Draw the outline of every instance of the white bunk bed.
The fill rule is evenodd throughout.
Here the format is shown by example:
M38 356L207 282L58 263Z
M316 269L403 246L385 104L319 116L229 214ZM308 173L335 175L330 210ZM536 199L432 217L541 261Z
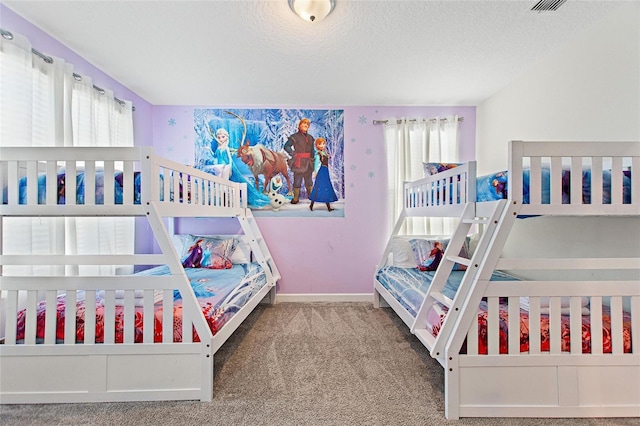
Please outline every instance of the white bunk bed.
M276 283L280 275L247 204L246 185L232 182L156 156L151 147L131 148L0 148L0 188L4 188L0 205L0 240L10 218L113 216L145 217L161 253L121 255L15 255L0 245L0 287L2 298L0 341L0 404L35 403L171 400L211 400L213 393L213 359L216 352L261 301L275 303ZM186 273L168 230L174 219L182 217L213 218L237 218L243 230L242 243L250 247L253 257L250 262L261 270L261 282L218 330L212 330ZM11 265L57 265L63 269L80 265L127 265L143 269L152 265L169 270L163 277L142 273L106 276L12 276L6 273ZM58 182L62 167L67 178L82 172L84 189L81 203L72 196L79 188L75 178L66 179L65 202L60 200ZM81 299L85 301L84 339L76 338L76 306ZM95 330L97 298L103 303L105 329L100 338ZM45 309L44 338L35 336L40 310ZM122 314L124 331L117 340L114 330L116 311ZM62 332L57 322L56 305L62 304L65 319ZM24 317L24 335L17 336L17 317ZM114 182L117 176L119 184L100 186L99 182ZM177 311L175 298L182 300ZM161 315L155 310L163 307Z
M640 212L640 143L591 143L511 141L509 145L508 198L477 203L476 163L472 162L405 184L403 210L379 264L374 279L374 305L378 307L385 303L393 309L445 369L445 413L448 420L463 417L640 417L640 298L640 257L620 258L502 258L503 249L516 221L525 216L600 216L604 227L608 218L629 216L629 226L638 231ZM428 277L431 281L414 285L413 294L419 293L420 301L408 301L383 278L386 271L394 268L393 245L403 222L413 216L424 217L459 217L459 222L436 272ZM594 278L539 280L509 278L495 279L496 272L507 271L515 276L525 270L567 273L573 270L591 270ZM457 255L467 237L476 227L483 229L474 252L466 259ZM596 270L625 270L631 279L600 279ZM468 265L451 292L450 281L455 263ZM572 195L590 191L591 203L585 203L582 196L567 196L567 188ZM610 195L603 204L603 183L606 188L610 179ZM543 196L548 181L549 200ZM508 323L520 323L520 327L507 327ZM548 332L541 338L541 326ZM547 236L549 244L553 244L553 236ZM608 252L604 246L599 254Z

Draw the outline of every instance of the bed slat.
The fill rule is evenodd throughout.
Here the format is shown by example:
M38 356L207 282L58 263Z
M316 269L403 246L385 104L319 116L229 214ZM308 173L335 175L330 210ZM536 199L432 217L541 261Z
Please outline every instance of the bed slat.
M623 331L622 308L622 298L619 296L612 296L610 300L611 330L611 334L612 354L616 355L624 353L623 348Z
M582 167L583 169L582 157L571 157L570 189L570 204L583 204L582 193Z
M89 345L95 344L96 340L96 290L85 290L85 307L84 330L84 344Z
M541 185L542 179L541 172L542 166L540 157L531 157L530 160L530 189L529 193L530 199L530 204L537 205L541 203L542 188Z
M572 354L582 354L582 310L581 297L570 297L570 350Z
M37 291L31 290L33 291L27 291L26 323L25 326L25 344L35 344L36 340L36 324L37 295Z
M602 297L598 296L595 296L590 298L590 322L591 344L591 353L599 355L603 354L603 342L602 319Z
M488 311L487 315L488 355L495 355L499 354L499 339L500 335L499 330L499 305L497 296L487 298Z
M84 183L84 195L85 205L96 205L96 199L95 195L96 191L96 165L95 161L86 161L84 164L85 170Z
M155 325L154 316L154 304L155 300L154 295L154 290L144 290L144 301L143 316L143 343L154 343L154 323Z
M134 343L135 333L134 335L135 327L135 295L134 290L125 290L124 293L124 343Z
M603 205L603 178L602 180L603 172L603 157L592 157L591 182L591 204L598 205Z
M540 354L541 350L540 307L540 298L535 296L533 297L529 297L529 354Z
M77 292L74 290L67 290L65 297L64 313L65 317L64 334L64 344L72 345L75 344L76 338L76 314Z
M561 341L562 337L561 332L561 321L560 317L561 305L561 301L559 297L549 297L549 327L550 349L550 354L561 354Z
M508 297L508 338L509 354L520 354L520 297Z
M45 344L52 344L56 343L57 312L57 290L47 290L46 293L45 320L45 329L44 333L45 339Z
M70 160L66 161L65 170L65 191L64 196L66 205L77 205L77 197L73 195L77 194L77 173L76 162ZM91 191L95 193L95 190Z

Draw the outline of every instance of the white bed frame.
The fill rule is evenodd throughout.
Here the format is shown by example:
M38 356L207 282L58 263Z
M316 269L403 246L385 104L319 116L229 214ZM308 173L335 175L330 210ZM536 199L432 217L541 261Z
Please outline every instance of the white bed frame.
M146 217L162 254L102 255L44 255L22 256L5 254L0 243L0 288L5 306L0 312L6 328L0 331L5 340L0 346L0 404L35 403L177 400L189 399L211 401L213 393L213 358L215 353L261 301L275 302L276 283L280 275L247 203L246 184L238 184L156 156L151 148L0 148L0 188L8 187L7 199L0 203L0 242L6 219L11 217L114 216ZM254 258L265 269L267 284L213 336L209 328L172 243L165 223L180 217L237 218L242 226L244 242L250 245ZM172 274L168 276L150 276L122 275L89 277L67 276L5 276L3 265L33 265L168 265ZM105 329L104 344L94 344L94 315L86 314L85 343L75 343L75 319L75 291L85 290L89 309L98 289L105 291L105 325L115 314L115 292L124 290L124 343L115 343L113 329ZM77 167L85 168L85 204L75 206L75 198L67 196L67 204L57 205L57 171L61 165L66 167L66 174L73 176ZM104 165L104 182L113 182L114 170L123 170L123 204L113 204L113 185L105 185L105 205L94 204L95 167ZM34 182L41 171L47 172L47 204L37 204L37 186L28 184L27 204L20 204L17 190L20 177L26 175L29 182ZM65 338L63 344L55 341L56 295L67 291ZM176 288L183 297L183 342L173 343L173 292ZM134 343L133 328L136 291L143 291L144 327L143 343ZM163 323L163 343L153 343L154 299L161 298L165 305ZM44 343L36 342L36 306L40 298L47 301ZM16 342L16 315L26 300L26 326L24 342ZM134 204L134 171L139 171L141 178L141 204ZM75 194L76 179L66 179L66 194ZM201 342L192 342L192 326L197 331Z
M489 202L475 202L476 174L474 162L404 185L405 205L378 267L392 264L391 241L398 234L404 219L415 216L459 217L460 221L418 313L415 318L374 278L374 305L388 304L445 369L445 413L448 420L463 417L640 417L640 280L617 280L489 281L494 270L598 270L607 269L628 270L637 273L640 268L640 258L502 258L502 251L518 215L571 216L601 216L604 225L608 217L632 216L630 226L640 226L640 143L621 143L533 142L511 141L509 145L509 199ZM528 296L530 303L530 352L520 353L518 327L509 328L509 354L499 354L498 301L501 296L509 298L509 318L519 318L519 298ZM560 315L562 295L571 297L571 336L581 334L581 297L590 299L592 354L582 354L580 345L571 345L571 353L561 352ZM562 204L561 187L563 162L574 171L570 176L581 176L583 158L592 166L592 204L582 204L581 197L572 197L571 204ZM632 204L623 204L621 185L612 187L612 204L602 204L602 163L611 168L612 182L622 182L623 169L632 168ZM488 336L489 354L477 355L477 310L482 297L488 301ZM549 296L551 352L540 353L539 331L540 299ZM441 291L455 262L465 263L468 267L454 300L446 298ZM438 336L434 337L427 328L426 319L429 308L437 302L450 308ZM602 354L602 299L610 300L613 352ZM483 232L471 260L451 255L458 253L473 225L482 226ZM624 353L622 346L622 304L630 303L632 319L632 353ZM551 165L551 204L540 204L540 188L541 164ZM531 199L529 204L522 204L522 165L531 167ZM582 179L571 179L572 194L582 194ZM469 349L466 354L459 354L465 338ZM451 187L457 194L447 194ZM450 185L459 179L460 185Z

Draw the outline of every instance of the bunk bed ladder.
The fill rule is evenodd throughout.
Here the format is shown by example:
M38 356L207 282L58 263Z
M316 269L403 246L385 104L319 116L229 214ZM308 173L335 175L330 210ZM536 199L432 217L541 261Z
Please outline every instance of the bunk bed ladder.
M477 216L476 209L476 203L468 203L465 207L458 225L444 254L443 259L434 277L416 317L412 331L430 351L432 356L443 363L443 355L446 342L456 322L469 293L473 289L473 285L480 269L480 265L493 239L494 234L499 227L500 219L507 204L507 200L495 201L483 216ZM436 303L445 306L448 310L441 328L436 336L426 329L427 315L431 307ZM484 229L477 248L470 259L462 258L459 254L473 225L482 225ZM456 262L468 267L453 299L448 298L443 291Z
M246 238L251 247L254 258L264 269L267 275L269 285L274 286L281 276L262 234L250 209L246 209L246 215L238 218L243 229Z

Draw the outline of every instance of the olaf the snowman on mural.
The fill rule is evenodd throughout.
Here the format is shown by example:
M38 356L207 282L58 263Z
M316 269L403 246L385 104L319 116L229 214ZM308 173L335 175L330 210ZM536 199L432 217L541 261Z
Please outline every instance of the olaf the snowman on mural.
M282 178L279 175L272 178L269 183L269 190L268 195L270 199L270 205L274 211L278 211L284 204L288 202L285 196L278 192L283 184Z

